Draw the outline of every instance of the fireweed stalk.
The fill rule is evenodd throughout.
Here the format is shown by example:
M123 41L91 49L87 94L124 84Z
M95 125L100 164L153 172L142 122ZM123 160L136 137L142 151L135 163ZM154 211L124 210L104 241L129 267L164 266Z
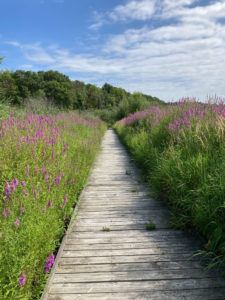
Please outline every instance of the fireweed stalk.
M0 123L0 253L0 299L39 299L47 275L53 266L55 257L53 253L57 247L64 231L64 225L70 217L77 198L84 184L104 132L105 126L97 119L83 117L75 113L62 113L54 116L47 116L28 114L21 118L17 118L11 115Z

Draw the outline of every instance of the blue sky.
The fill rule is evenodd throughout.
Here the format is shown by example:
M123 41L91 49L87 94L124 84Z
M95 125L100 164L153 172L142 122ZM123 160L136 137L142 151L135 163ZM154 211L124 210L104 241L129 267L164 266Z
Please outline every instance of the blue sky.
M100 86L106 82L122 87L130 91L140 91L170 101L177 100L182 97L191 96L204 100L207 96L216 94L225 98L225 0L81 0L1 0L0 39L0 55L5 57L1 69L47 70L52 69L65 73L72 78L96 84Z

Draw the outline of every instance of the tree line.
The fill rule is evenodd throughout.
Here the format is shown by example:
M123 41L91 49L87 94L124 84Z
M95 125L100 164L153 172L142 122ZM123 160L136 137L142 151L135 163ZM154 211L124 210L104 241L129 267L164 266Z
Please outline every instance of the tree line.
M122 101L141 98L142 100L160 102L160 100L154 97L138 93L131 94L127 92L122 88L118 88L106 83L100 88L92 84L86 84L83 82L77 80L73 81L67 76L57 71L41 71L37 72L18 70L14 72L8 71L4 71L0 73L0 94L1 100L14 105L22 105L27 98L31 97L34 98L43 97L57 106L66 108L77 109L90 109L94 108L98 109L109 108L116 106Z

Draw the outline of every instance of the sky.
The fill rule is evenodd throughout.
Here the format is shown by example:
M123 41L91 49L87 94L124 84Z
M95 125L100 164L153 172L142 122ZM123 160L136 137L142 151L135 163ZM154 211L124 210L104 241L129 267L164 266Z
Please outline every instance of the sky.
M1 70L14 70L19 69L36 71L53 69L67 74L71 79L75 79L101 86L106 82L126 89L131 92L138 91L158 97L166 101L176 101L184 97L195 97L203 102L209 96L216 95L225 98L225 0L75 0L0 0L1 15L0 22L0 56L4 56L4 61L0 66Z

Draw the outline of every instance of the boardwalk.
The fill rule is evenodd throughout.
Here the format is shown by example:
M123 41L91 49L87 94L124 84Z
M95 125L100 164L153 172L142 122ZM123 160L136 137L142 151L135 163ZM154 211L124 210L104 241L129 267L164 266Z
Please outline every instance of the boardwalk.
M225 299L225 280L204 271L197 258L192 256L197 247L196 242L179 230L172 230L169 225L169 214L165 206L149 197L147 189L141 184L139 175L126 152L113 131L108 130L102 144L102 149L94 166L87 185L82 194L78 212L72 221L60 249L55 266L43 296L43 300L76 300L90 299L94 300L111 299L115 300L132 299L155 299L159 300L186 299L194 300L201 299L207 300ZM146 225L151 220L156 224L156 231L146 231Z

